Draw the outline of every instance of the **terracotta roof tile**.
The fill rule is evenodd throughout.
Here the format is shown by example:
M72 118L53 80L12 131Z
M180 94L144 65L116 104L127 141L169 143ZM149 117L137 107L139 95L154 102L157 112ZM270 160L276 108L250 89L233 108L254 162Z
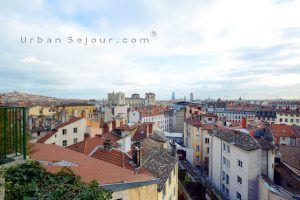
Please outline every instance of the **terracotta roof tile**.
M184 121L189 124L195 126L201 127L202 125L202 124L201 120L197 118L189 117L190 118L186 118Z
M110 163L84 155L80 153L65 148L50 144L34 143L36 144L32 144L30 156L35 160L40 161L46 161L50 162L65 161L75 164L75 166L69 166L69 168L82 178L82 181L89 182L95 179L101 184L109 184L125 182L133 182L151 180L155 178L151 176L146 174L135 174L134 171L126 169ZM47 171L54 173L59 171L64 166L58 166L44 165Z
M83 154L88 155L98 146L102 146L104 141L107 139L110 139L103 136L98 136L96 135L95 137L89 138L81 142L74 144L70 146L66 147L67 148L71 150L76 151ZM111 144L116 148L119 147L119 144L115 143Z
M131 163L131 157L127 154L126 154L121 151L116 149L106 150L103 147L99 147L91 156L91 157L107 162L114 164L121 167L125 167L132 170L134 169L132 164Z

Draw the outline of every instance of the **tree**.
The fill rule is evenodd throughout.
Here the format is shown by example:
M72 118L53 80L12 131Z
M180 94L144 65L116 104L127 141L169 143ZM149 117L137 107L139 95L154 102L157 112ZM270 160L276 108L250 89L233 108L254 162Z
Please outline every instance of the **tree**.
M74 174L70 169L65 167L59 172L55 174L50 173L45 170L38 162L34 161L28 161L23 164L13 166L5 170L4 174L5 180L5 199L10 200L29 199L38 200L42 199L53 200L69 200L73 199L82 200L98 199L102 200L111 199L112 197L112 192L104 189L99 186L98 182L94 180L89 183L82 182L80 177Z

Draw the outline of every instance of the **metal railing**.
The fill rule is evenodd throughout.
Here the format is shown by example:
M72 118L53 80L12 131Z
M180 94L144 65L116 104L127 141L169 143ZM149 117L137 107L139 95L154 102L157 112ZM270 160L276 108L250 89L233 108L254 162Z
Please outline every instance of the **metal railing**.
M26 122L27 107L6 107L0 106L0 157L4 158L4 159L8 157L11 158L18 156L22 156L26 160L27 143Z

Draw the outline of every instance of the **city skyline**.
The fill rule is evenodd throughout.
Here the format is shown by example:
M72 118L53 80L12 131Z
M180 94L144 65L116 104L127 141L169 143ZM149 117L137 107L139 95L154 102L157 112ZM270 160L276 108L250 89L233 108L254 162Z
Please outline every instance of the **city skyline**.
M2 26L0 33L0 93L18 91L63 98L105 99L108 92L121 91L128 95L136 92L142 94L151 91L157 94L157 99L171 99L171 93L175 90L177 98L189 96L190 92L194 92L194 99L216 98L233 99L240 97L248 99L298 99L300 92L300 35L299 14L300 2L291 0L257 0L245 2L237 1L192 1L186 2L136 1L116 3L111 1L68 2L33 0L30 4L20 1L5 2L1 7L0 19ZM103 44L57 44L37 43L37 37L48 38L58 38L66 39L70 36L77 38L97 38L102 37L125 38L149 38L150 43ZM19 40L25 36L34 38L35 42L31 44L24 44Z

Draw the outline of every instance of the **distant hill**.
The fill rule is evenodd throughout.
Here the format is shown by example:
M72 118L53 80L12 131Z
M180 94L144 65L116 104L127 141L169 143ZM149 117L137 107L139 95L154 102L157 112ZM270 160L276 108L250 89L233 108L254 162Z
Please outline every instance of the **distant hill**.
M51 97L35 94L24 93L18 92L14 92L8 93L4 93L0 94L2 98L2 104L8 106L25 106L30 107L39 105L40 106L54 106L62 104L73 103L86 103L87 101L88 100L76 99L65 99L61 98Z

